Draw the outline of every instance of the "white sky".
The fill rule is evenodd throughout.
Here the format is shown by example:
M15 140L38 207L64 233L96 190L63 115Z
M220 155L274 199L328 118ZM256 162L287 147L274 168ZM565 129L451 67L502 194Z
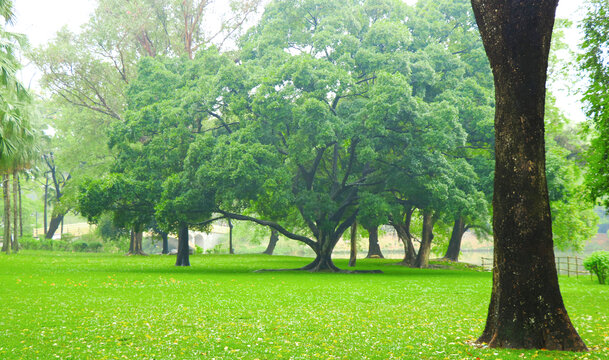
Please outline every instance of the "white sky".
M15 26L10 30L27 35L32 46L39 46L49 41L62 26L66 25L73 31L77 32L82 24L86 22L93 11L97 2L96 0L14 0L16 17ZM585 119L578 96L570 93L568 89L568 82L561 84L556 84L553 90L557 97L559 105L571 120L579 122ZM560 0L557 11L557 16L561 18L568 18L575 22L582 18L581 0ZM27 65L22 74L23 82L27 87L30 83L34 88L38 88L36 82L37 78L36 71L32 65ZM567 41L571 46L575 50L582 37L576 29L567 33ZM414 0L405 0L410 4Z

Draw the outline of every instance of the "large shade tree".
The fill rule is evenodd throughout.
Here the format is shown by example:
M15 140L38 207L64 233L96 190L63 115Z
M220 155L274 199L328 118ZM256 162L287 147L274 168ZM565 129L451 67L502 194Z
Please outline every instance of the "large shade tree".
M531 348L580 351L587 349L573 326L565 309L559 287L555 264L550 207L546 177L544 135L545 90L550 44L557 0L538 0L529 2L490 0L472 0L472 5L494 76L496 105L495 126L496 141L495 148L496 159L493 205L494 256L493 285L486 326L479 341L488 343L490 347Z

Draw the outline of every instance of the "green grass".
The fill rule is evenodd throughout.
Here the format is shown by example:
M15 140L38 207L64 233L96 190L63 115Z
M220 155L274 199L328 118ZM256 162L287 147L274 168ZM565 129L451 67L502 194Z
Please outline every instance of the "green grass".
M193 256L191 268L177 268L172 265L176 258L167 256L129 257L119 255L24 252L16 255L0 255L0 359L122 359L257 359L534 359L609 359L609 286L601 286L586 278L561 278L561 288L571 319L592 351L588 353L484 349L473 348L465 342L475 339L482 331L490 293L491 277L489 273L467 270L418 270L389 265L391 260L358 260L358 269L382 269L385 274L315 274L296 272L252 273L254 269L297 267L306 264L308 259L254 255L215 255ZM345 269L347 260L338 260L337 264Z

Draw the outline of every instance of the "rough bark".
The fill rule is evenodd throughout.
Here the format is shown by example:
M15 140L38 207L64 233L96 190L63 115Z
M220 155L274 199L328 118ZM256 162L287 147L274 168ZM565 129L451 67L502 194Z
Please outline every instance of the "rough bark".
M19 236L23 238L23 226L22 205L22 193L21 188L20 177L17 177L18 189L18 208L19 216L18 214L19 220Z
M9 181L8 174L4 173L2 177L3 185L2 184L3 190L4 209L3 220L4 228L3 241L3 245L2 250L8 254L11 252L11 233L10 229L11 225L10 220L10 204L9 185Z
M43 224L43 228L45 236L46 238L47 228L47 218L48 198L48 174L45 174L45 179L46 177L45 184L44 204Z
M423 225L421 242L420 246L414 266L420 268L424 268L428 267L431 245L433 238L433 227L435 223L435 219L432 211L425 210L423 213Z
M167 254L169 253L168 242L168 234L165 232L160 232L160 234L162 238L162 254Z
M348 265L349 267L353 267L356 266L357 256L357 224L355 221L351 227L350 236L350 257Z
M228 221L229 229L229 254L234 254L233 241L233 226L231 221L229 217Z
M369 238L368 244L369 242L368 252L366 258L384 258L379 244L378 235L378 226L372 226L366 228L369 234Z
M454 221L454 225L452 231L451 236L446 254L444 255L444 259L457 262L459 257L462 240L463 236L465 232L465 221L462 216L458 216Z
M411 266L415 263L417 255L413 243L413 238L410 232L410 228L412 216L414 209L409 209L401 221L392 221L392 225L396 231L398 235L398 237L402 242L404 246L404 257L402 261L397 264L407 266Z
M61 224L63 220L64 216L64 214L59 214L59 215L51 217L51 221L49 222L47 231L45 235L45 238L50 239L52 239L55 233Z
M493 207L494 255L493 286L486 327L478 341L487 343L491 347L520 348L542 348L553 350L584 351L586 347L574 328L565 309L559 287L553 250L552 228L545 170L544 119L545 88L548 56L557 0L514 1L494 0L472 0L475 15L485 48L494 74L496 103L495 128L496 140L495 151L496 157Z
M146 255L143 250L143 232L140 226L134 226L130 234L130 246L129 250L128 255Z
M19 252L19 244L18 237L19 231L18 227L19 223L18 220L19 216L18 209L18 173L15 168L13 171L13 229L13 237L11 245L14 252Z
M273 229L271 229L271 233L268 245L263 254L272 255L273 255L274 250L279 239L277 230Z
M189 257L189 246L188 241L189 243L188 225L181 223L178 228L178 250L176 262L175 266L190 266Z

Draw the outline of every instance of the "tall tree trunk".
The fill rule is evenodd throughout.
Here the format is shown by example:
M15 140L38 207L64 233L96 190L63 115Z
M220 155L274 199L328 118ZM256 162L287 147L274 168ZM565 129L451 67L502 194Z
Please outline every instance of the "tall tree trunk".
M4 173L2 176L3 186L2 184L3 189L4 211L3 223L4 223L3 245L2 250L8 254L11 252L11 234L10 207L9 181L8 173Z
M435 218L432 211L425 210L423 213L423 225L421 242L417 257L413 267L425 268L428 266L430 253L431 245L433 238L433 227L435 223Z
M162 238L162 254L169 254L168 235L167 233L162 231L160 234Z
M59 215L52 217L48 227L48 229L45 235L45 238L50 239L52 239L55 233L62 223L63 222L64 214L59 214Z
M306 270L313 272L340 272L341 270L337 267L335 265L332 260L332 253L337 242L338 238L335 237L328 233L321 232L317 240L318 245L316 249L315 248L316 256L315 260L301 269Z
M130 231L130 242L128 254L134 254L136 250L136 245L135 232L132 228Z
M143 250L143 244L142 246L143 238L143 231L141 225L134 225L130 233L130 243L128 255L146 255Z
M19 231L18 224L19 226L18 215L18 172L16 168L13 171L13 227L13 232L12 249L15 253L19 251L19 246L18 237Z
M175 266L190 266L189 257L189 246L188 241L189 243L188 224L180 223L178 229L178 250L176 262Z
M43 225L43 229L46 238L47 230L47 218L48 198L48 174L45 174L46 181L45 184L44 203Z
M378 226L372 226L366 228L369 234L369 238L368 244L369 242L368 253L366 258L384 258L379 244L378 233Z
M354 222L352 226L351 225L350 238L350 257L348 265L349 267L353 267L356 265L357 255L357 222Z
M141 229L135 233L135 245L136 253L139 254L144 254L143 247L143 232Z
M272 255L279 239L278 233L276 229L271 229L271 233L270 237L269 242L266 249L263 253L263 254Z
M17 177L18 183L18 200L19 220L19 233L20 237L23 237L23 225L22 206L22 193L20 181L20 177L19 176Z
M498 0L472 0L475 16L494 75L496 104L495 125L495 150L496 158L493 205L494 255L493 286L486 326L479 341L488 343L489 347L522 348L543 348L551 350L583 351L587 349L572 324L563 303L559 287L554 258L551 219L545 169L544 114L546 76L551 38L557 0L512 1Z
M458 216L454 221L454 225L452 231L451 236L446 254L444 255L444 259L452 261L458 261L461 245L462 239L465 232L465 221L462 216Z
M231 221L229 217L228 221L229 229L229 254L234 254L233 241L233 226Z
M392 220L392 225L396 231L398 235L398 237L402 242L404 246L404 258L399 264L406 266L411 266L415 263L416 259L416 252L414 248L412 236L410 230L411 221L414 208L412 208L407 210L402 219L395 221L395 219Z

